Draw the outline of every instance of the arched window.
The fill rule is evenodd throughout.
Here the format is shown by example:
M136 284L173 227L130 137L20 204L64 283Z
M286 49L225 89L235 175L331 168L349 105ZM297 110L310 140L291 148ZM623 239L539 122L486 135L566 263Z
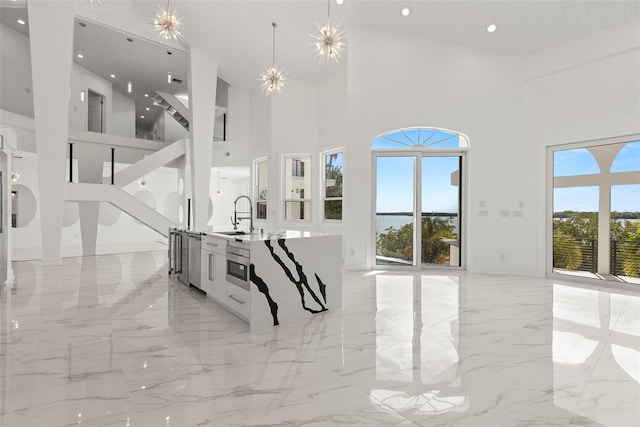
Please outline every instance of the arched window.
M372 265L384 268L422 268L463 267L463 215L462 206L465 169L465 152L469 146L468 138L460 133L440 128L412 127L383 133L372 140L373 174L373 190Z
M596 174L600 173L600 169L594 155L586 148L578 148L569 150L557 151L554 154L554 177Z
M621 149L612 164L611 169L611 173L622 172L636 172L640 170L640 141L633 141L625 144Z
M379 135L373 140L372 149L390 150L407 149L467 149L469 146L468 138L464 135L453 131L437 128L415 127L396 130Z

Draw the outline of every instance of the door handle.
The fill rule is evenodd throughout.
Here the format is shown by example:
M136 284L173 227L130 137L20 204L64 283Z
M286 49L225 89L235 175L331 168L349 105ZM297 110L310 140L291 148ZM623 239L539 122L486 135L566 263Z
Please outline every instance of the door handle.
M229 295L229 298L239 303L240 304L245 304L245 301L239 298L234 295L230 294L232 295Z

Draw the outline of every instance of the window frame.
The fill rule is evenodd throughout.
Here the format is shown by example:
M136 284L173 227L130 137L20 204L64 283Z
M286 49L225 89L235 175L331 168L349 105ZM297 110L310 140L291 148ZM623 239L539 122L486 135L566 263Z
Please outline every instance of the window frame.
M629 135L619 136L551 145L546 146L546 198L545 221L545 277L570 281L578 281L596 284L605 284L610 287L631 288L636 289L637 285L621 282L617 279L609 279L609 275L595 274L599 277L587 277L556 272L553 263L553 239L554 191L556 187L554 173L554 152L585 148L590 148L608 145L633 142L640 140L640 134L631 134ZM613 183L606 179L600 178L598 199L602 198L600 191L608 186L609 198ZM608 212L603 212L598 208L598 218L606 216L607 221L602 221L610 224L611 209L609 204ZM608 262L610 270L610 252L601 258ZM610 169L603 173L602 168L597 175L612 175ZM598 241L608 241L608 239L601 239L598 234ZM610 239L609 227L605 231ZM609 251L608 245L601 245L607 247L603 252ZM601 252L598 252L598 259L600 259ZM616 174L625 172L612 172ZM614 158L609 168L613 165ZM558 178L566 178L565 175ZM598 233L602 233L599 227Z
M344 217L344 184L343 187L342 192L340 197L327 197L326 192L326 182L327 178L326 173L326 158L331 155L341 153L342 155L342 177L344 181L344 147L338 147L320 152L320 170L321 200L320 206L322 222L330 224L341 224ZM326 218L326 201L340 201L342 204L340 215L340 219L332 219Z
M292 223L307 224L312 223L313 219L313 166L313 153L301 153L299 154L283 154L281 157L281 190L282 210L281 221L284 223ZM308 191L304 198L287 198L287 179L290 179L294 176L288 176L286 170L286 163L288 159L293 160L308 159L308 164L300 168L304 173L302 177L306 179L308 177L309 181L308 190L305 185L304 191ZM295 202L308 203L309 207L308 212L310 217L302 219L297 218L293 219L286 219L287 203Z
M269 202L268 201L268 180L269 170L268 168L269 160L267 156L266 156L253 160L253 179L254 197L255 221L267 221L269 216L268 211ZM260 181L259 166L265 162L267 168L266 181L265 189L267 189L267 197L264 199L260 199ZM259 209L259 204L264 204L265 208L265 217L263 218L258 217Z

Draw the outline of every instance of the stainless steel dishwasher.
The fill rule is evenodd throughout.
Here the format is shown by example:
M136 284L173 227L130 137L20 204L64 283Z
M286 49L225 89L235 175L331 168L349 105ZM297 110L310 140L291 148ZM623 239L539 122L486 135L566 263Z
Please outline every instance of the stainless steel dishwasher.
M188 280L189 284L201 290L201 236L199 233L187 232L186 234L188 238Z

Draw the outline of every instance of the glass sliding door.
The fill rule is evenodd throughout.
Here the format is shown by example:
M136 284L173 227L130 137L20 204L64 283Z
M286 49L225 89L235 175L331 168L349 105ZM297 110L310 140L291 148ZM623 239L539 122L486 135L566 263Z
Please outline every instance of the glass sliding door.
M435 266L440 267L457 267L461 266L460 253L460 219L461 181L460 176L462 157L457 155L455 156L423 156L421 167L421 210L420 214L421 222L420 232L421 236L421 263L423 267Z
M465 167L465 154L470 144L466 136L457 132L439 128L414 127L395 130L379 135L372 141L374 196L373 217L373 266L411 266L415 269L452 267L459 268L464 265L463 248L462 212L466 209L463 203L463 178Z
M594 141L550 148L548 160L552 162L550 193L552 209L549 213L551 222L548 263L551 273L640 284L640 179L640 140L625 137Z
M380 155L375 157L374 163L375 169L375 265L379 266L390 265L415 265L415 238L414 234L415 212L415 192L416 156L384 156Z

